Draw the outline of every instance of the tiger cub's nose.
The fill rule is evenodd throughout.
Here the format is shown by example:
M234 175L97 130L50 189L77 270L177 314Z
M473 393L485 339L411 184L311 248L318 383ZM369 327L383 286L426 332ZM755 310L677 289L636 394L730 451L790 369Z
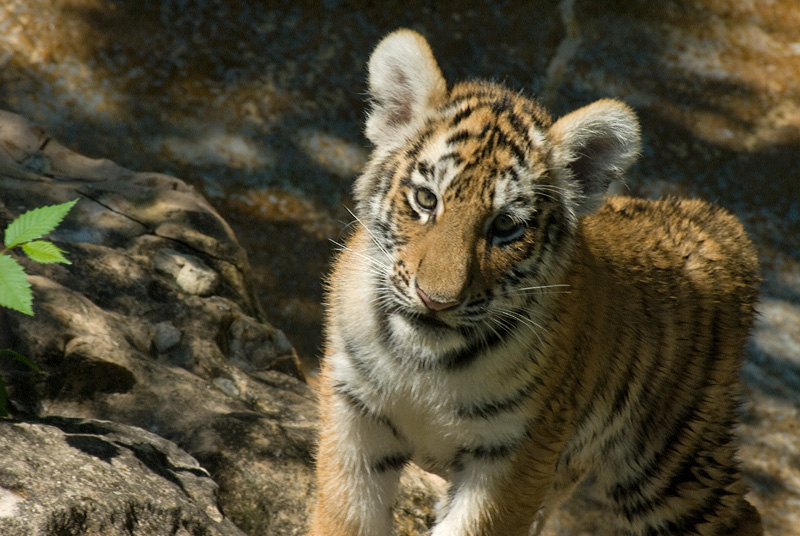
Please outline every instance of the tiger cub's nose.
M453 301L441 302L431 298L422 289L417 286L416 290L419 296L427 308L433 311L440 311L454 307L460 304L462 300Z

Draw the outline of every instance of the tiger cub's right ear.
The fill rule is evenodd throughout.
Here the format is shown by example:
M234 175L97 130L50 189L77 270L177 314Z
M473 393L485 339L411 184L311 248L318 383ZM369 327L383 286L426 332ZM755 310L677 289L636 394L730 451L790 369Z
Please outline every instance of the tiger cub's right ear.
M369 92L372 99L372 105L366 124L366 135L376 147L400 145L424 124L427 109L446 98L446 84L437 63L425 38L412 30L402 29L389 34L378 44L369 61Z

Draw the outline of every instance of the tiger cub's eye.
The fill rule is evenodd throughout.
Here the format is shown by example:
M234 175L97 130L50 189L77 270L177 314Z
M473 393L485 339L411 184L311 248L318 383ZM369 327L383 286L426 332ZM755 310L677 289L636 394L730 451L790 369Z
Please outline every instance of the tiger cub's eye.
M516 221L510 216L506 214L501 214L494 219L491 225L491 233L493 237L502 240L511 240L519 237L524 229L524 225Z
M426 188L420 188L416 190L414 198L419 207L424 210L428 211L432 211L437 207L438 200L435 194L431 191Z

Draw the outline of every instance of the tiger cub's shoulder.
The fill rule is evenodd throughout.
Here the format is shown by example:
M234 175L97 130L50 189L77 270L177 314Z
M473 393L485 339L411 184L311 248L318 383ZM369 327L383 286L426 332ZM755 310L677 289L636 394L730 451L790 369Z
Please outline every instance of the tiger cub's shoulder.
M740 302L751 307L757 298L760 280L756 250L739 220L723 208L698 199L682 199L672 198L648 200L612 195L599 211L583 219L578 233L577 264L585 267L591 265L590 271L612 273L615 284L624 279L631 285L650 286L661 291L681 285L691 285L698 297L704 296L716 301L726 295L735 295Z
M623 255L633 255L641 263L648 259L639 257L653 252L679 260L691 260L695 262L686 269L740 268L748 272L757 270L757 255L753 245L739 220L723 208L699 199L686 199L670 198L650 200L619 196L611 196L597 213L585 218L582 226L585 234L596 247Z

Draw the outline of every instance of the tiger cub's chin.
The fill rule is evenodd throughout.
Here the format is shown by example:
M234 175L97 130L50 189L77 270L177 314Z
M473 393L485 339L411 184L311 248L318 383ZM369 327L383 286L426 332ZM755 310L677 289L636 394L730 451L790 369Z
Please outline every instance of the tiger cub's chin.
M609 513L634 535L762 534L758 513L748 503L736 460L740 360L751 327L758 282L756 253L737 220L723 210L697 200L646 201L607 195L639 155L639 126L633 110L616 100L600 100L554 121L536 101L496 84L478 81L447 85L425 39L415 32L400 30L383 39L368 62L371 108L365 131L375 150L354 188L358 224L338 255L329 280L326 323L326 349L320 381L321 426L317 462L318 498L310 532L315 536L383 536L391 534L392 502L403 466L415 461L446 476L450 484L431 534L435 536L508 536L538 534L550 513L587 476L607 501Z
M402 316L398 315L389 320L389 327L392 331L392 340L395 341L394 347L400 351L415 352L427 351L432 354L454 350L464 346L465 339L459 328L436 318L427 315L409 316Z

